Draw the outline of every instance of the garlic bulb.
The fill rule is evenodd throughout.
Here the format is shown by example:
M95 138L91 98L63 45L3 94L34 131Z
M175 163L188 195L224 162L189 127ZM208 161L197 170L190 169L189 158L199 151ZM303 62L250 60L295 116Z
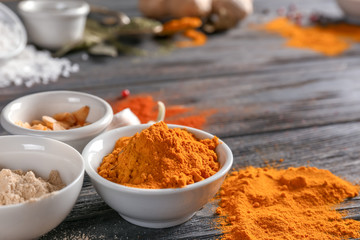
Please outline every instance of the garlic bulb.
M178 18L190 16L191 17L204 17L209 15L211 11L212 4L212 0L139 0L138 4L140 10L144 16L157 19L162 19L170 17L171 18Z
M172 17L176 18L187 17L205 17L209 15L211 11L212 5L212 0L167 0L166 2L169 15Z
M213 0L212 4L212 8L211 19L205 27L205 31L209 32L213 32L219 30L225 30L236 26L240 20L244 19L247 16L253 12L253 0Z
M157 122L164 121L165 117L165 115L166 109L164 103L160 101L157 102L158 106L158 115L156 120L155 121L151 121L147 122L152 124Z
M137 116L128 108L125 109L115 114L112 121L106 130L108 131L109 130L125 126L141 124L141 123Z
M168 14L167 7L166 9L166 4L167 0L139 0L138 5L139 9L144 16L151 18L158 19L162 19L162 18L167 16Z

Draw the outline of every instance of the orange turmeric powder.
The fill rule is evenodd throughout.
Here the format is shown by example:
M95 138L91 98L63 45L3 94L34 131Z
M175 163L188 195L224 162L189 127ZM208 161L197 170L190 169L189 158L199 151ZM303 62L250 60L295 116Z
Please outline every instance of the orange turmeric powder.
M116 143L113 152L104 157L102 162L98 169L98 173L103 177L113 182L132 187L153 189L168 188L180 188L193 183L198 182L215 174L219 169L219 164L215 150L216 146L219 144L218 138L198 140L195 136L184 129L177 128L171 129L163 122L159 122L140 132L131 137L124 137L119 139Z
M124 99L108 100L112 107L114 114L126 108L130 108L133 113L138 117L141 123L146 123L157 118L158 111L157 106L157 101L155 101L151 95L145 95L133 95L128 97ZM180 105L167 105L166 110L165 118L165 122L168 123L182 125L195 128L202 129L206 123L208 117L217 112L217 109L205 109L201 110L197 108L187 107Z
M205 34L199 31L197 31L193 29L188 29L190 30L187 30L182 34L186 37L190 39L191 40L182 41L178 41L176 44L176 46L181 47L188 47L201 46L205 44L207 40L207 38Z
M183 18L171 20L170 21L163 24L163 29L160 35L172 35L176 33L182 33L183 36L190 39L191 40L177 42L176 45L178 47L189 47L200 46L204 45L207 41L207 36L203 33L199 31L195 30L195 29L201 27L202 23L201 19L196 17L183 17Z
M266 31L277 33L288 39L285 46L309 49L323 54L329 56L335 56L340 54L350 48L353 42L360 42L360 26L352 25L344 23L332 24L324 26L317 25L305 27L295 24L286 18L284 17L279 17L265 24L263 27Z
M304 167L283 169L247 167L248 168L233 172L224 182L219 193L220 200L217 212L220 216L221 228L224 233L223 239L259 240L271 239L292 240L305 239L318 240L322 239L335 240L360 237L360 222L350 219L343 219L344 215L334 209L335 205L348 198L358 196L358 187L334 175L330 171L311 167Z
M173 34L178 32L182 32L187 30L190 29L194 29L200 27L202 24L202 22L200 18L194 17L183 17L183 18L171 20L163 24L163 29L161 33L159 34L166 35Z

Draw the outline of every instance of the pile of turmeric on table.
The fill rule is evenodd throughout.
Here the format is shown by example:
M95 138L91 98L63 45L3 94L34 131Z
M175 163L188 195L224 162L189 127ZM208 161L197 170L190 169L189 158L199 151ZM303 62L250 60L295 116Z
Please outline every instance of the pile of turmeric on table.
M122 137L116 143L113 152L104 157L102 162L98 169L98 173L103 177L113 182L132 187L153 189L166 188L176 188L185 186L205 179L213 175L218 171L220 167L215 149L219 143L217 137L199 140L191 133L184 129L177 128L171 129L163 122L159 122L140 132L131 137Z
M305 239L318 240L322 239L333 240L356 238L360 238L360 222L352 219L344 219L342 214L335 210L335 206L348 198L358 196L359 187L334 175L330 171L311 167L303 167L284 169L248 167L234 172L226 179L219 193L220 200L217 212L220 216L220 228L224 234L223 239L255 240L292 240Z

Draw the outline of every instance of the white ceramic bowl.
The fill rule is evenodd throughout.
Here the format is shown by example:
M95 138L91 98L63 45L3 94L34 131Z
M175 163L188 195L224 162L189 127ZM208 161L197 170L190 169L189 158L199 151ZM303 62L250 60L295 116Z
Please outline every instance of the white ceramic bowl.
M1 28L0 32L2 32L0 35L1 36L0 43L1 47L0 48L0 64L12 58L22 52L26 45L27 37L25 29L18 17L7 7L4 4L0 3L0 18ZM1 49L6 47L6 49Z
M36 175L41 177L47 179L51 170L58 170L63 181L67 185L63 189L34 201L16 204L0 206L0 227L1 239L33 239L37 238L51 230L63 221L72 209L79 195L82 186L84 173L84 162L80 153L70 146L61 142L52 139L27 136L14 135L16 136L0 136L0 169L5 168L13 170L18 169L26 171L33 170Z
M345 14L347 19L352 22L356 23L360 23L360 0L337 0L337 2L339 6Z
M28 0L24 1L21 1L18 5L19 12L23 19L29 35L30 40L37 45L44 48L53 49L57 49L62 47L67 44L73 43L82 39L84 29L87 15L90 9L89 5L85 1L69 0L58 0L54 1L50 0Z
M129 126L105 132L94 139L85 147L82 154L85 161L85 169L91 179L93 185L98 193L109 206L115 210L126 220L136 225L152 228L164 228L174 226L182 223L188 220L202 207L210 200L211 200L219 189L227 173L232 166L233 158L230 148L223 142L217 146L216 150L221 168L216 174L202 181L187 186L183 188L171 189L146 189L134 188L114 183L102 177L97 173L97 169L101 162L104 156L111 152L117 139L126 136L132 136L136 133L150 126L149 124L143 124L141 125ZM213 138L213 135L193 128L169 124L170 128L180 127L186 129L200 139L207 138Z
M84 146L93 138L104 131L111 122L113 117L113 112L111 106L104 100L96 96L86 93L71 91L47 91L24 96L17 99L11 102L4 107L1 113L1 124L4 129L11 134L22 135L28 135L52 138L58 140L62 141L72 146L76 149L81 152ZM21 127L15 124L16 121L29 122L36 119L41 120L43 115L51 116L56 113L65 112L72 112L84 106L87 105L90 107L90 111L87 120L90 124L80 128L57 131L46 131L34 130Z

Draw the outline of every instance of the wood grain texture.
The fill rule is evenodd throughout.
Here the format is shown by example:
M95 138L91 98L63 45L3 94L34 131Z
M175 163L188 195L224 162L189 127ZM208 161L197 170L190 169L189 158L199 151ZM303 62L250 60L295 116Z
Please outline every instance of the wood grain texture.
M67 56L72 62L80 65L80 71L68 78L61 78L56 82L46 85L38 85L28 88L21 86L12 86L0 89L0 110L13 99L35 92L54 90L71 90L87 92L106 99L116 98L125 87L133 94L147 93L169 105L182 105L199 109L217 109L216 113L209 117L204 129L217 135L229 145L234 155L234 168L240 168L252 165L260 167L265 166L267 162L276 164L280 158L285 160L279 166L283 167L308 165L331 170L335 174L353 181L359 181L360 161L360 83L357 78L360 74L360 45L355 45L340 56L329 58L308 50L284 48L284 41L281 37L258 30L254 27L274 17L278 7L286 7L291 3L287 0L256 0L254 14L236 28L224 33L211 35L207 44L202 47L187 49L177 49L168 53L161 52L161 46L155 39L147 38L136 45L148 52L148 56L120 56L116 58L92 57L86 61L82 60L82 52L74 53ZM216 200L208 204L190 220L182 225L166 229L146 229L129 224L103 202L86 176L83 187L76 205L64 222L40 239L218 239L222 234L216 227L217 216L213 214L217 204ZM319 10L333 16L342 16L334 1L322 0L302 0L297 6L304 14ZM125 12L131 16L140 16L136 6L137 1L91 0L91 4L102 5ZM339 210L348 212L348 217L360 220L360 198L354 198L339 206ZM12 9L16 10L16 2L6 2ZM6 135L5 131L0 127L0 135Z

